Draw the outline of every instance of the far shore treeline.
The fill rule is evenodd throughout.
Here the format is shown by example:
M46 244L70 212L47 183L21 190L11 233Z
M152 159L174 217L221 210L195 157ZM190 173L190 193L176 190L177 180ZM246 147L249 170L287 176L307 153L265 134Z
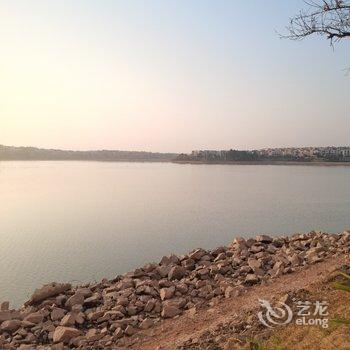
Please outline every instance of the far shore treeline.
M105 150L79 151L52 149L47 149L32 147L17 147L0 145L0 160L66 160L89 161L112 161L161 162L221 163L240 162L289 162L350 162L350 147L346 146L340 147L307 147L299 148L295 147L291 148L269 148L257 150L199 150L186 154L137 151Z
M350 147L343 146L345 147L305 147L299 148L295 147L289 148L269 148L258 150L214 150L203 150L193 151L189 154L180 154L175 161L192 162L245 162L273 161L280 162L292 161L309 162L350 162Z
M68 160L91 161L159 161L157 162L166 161L170 161L176 158L178 154L172 153L157 153L138 151L101 150L85 151L60 150L56 149L46 149L31 147L17 147L0 145L0 161L3 160Z

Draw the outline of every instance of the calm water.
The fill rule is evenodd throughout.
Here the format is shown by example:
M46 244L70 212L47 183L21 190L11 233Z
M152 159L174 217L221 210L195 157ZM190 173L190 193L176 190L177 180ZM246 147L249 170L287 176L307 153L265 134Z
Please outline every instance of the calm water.
M172 252L183 253L197 247L212 248L229 242L237 235L247 236L262 232L275 234L290 233L319 229L336 232L350 227L350 167L188 165L145 163L55 162L0 162L0 197L1 201L0 220L0 300L10 300L16 307L29 297L34 288L51 281L68 281L76 283L109 278L150 261L157 261L161 256Z

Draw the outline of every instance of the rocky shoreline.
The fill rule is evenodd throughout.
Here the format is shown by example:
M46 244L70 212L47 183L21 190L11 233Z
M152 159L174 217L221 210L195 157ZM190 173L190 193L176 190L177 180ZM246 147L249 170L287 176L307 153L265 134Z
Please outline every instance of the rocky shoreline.
M199 307L204 307L215 299L234 298L255 284L263 284L279 276L301 270L332 257L347 255L350 251L350 231L334 234L313 231L305 234L297 234L290 237L271 237L263 235L248 239L237 238L228 246L224 246L211 250L197 249L182 256L171 255L163 257L159 263L149 263L142 267L110 280L78 286L62 283L52 283L37 289L21 309L11 310L8 302L1 302L0 307L0 349L48 349L57 350L74 348L81 349L111 349L122 348L138 342L138 332L155 326L164 320L179 317L183 313L195 313Z

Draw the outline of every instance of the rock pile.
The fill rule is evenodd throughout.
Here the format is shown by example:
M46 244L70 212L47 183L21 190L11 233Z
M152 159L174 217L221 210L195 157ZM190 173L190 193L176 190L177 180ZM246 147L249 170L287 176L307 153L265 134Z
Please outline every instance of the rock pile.
M214 298L228 298L236 296L244 289L254 284L263 283L272 278L301 269L330 257L350 252L350 230L339 234L330 234L314 231L306 234L297 234L291 237L270 237L262 234L254 239L235 238L230 246L220 247L211 251L197 249L183 256L172 255L163 257L159 263L149 263L142 267L111 280L104 279L99 283L77 286L61 283L51 283L36 290L30 299L18 310L10 310L7 302L0 303L0 349L47 349L58 350L71 348L86 349L113 349L120 346L124 346L126 337L131 337L141 329L148 329L163 319L176 317L186 310L192 310Z

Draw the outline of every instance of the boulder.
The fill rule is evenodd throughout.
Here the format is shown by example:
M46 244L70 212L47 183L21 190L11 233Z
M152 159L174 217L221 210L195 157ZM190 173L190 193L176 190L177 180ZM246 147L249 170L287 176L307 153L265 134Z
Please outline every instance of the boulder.
M256 235L256 240L257 242L266 243L271 243L273 240L274 239L267 235L258 235L257 237Z
M94 321L103 316L104 315L104 311L97 311L93 312L94 311L90 312L87 315L88 320L93 321Z
M169 304L168 305L164 305L162 310L161 315L163 318L172 318L180 314L181 314L181 310L177 307Z
M125 334L129 336L130 336L136 333L136 329L130 325L128 325L125 330Z
M97 332L99 331L95 328L92 328L88 330L85 336L86 340L90 342L91 341L96 341L102 339L104 335Z
M84 300L84 306L85 306L89 307L98 305L102 303L101 296L97 293L89 297Z
M65 316L66 312L67 311L61 308L54 308L51 313L50 316L52 321L56 321L60 320Z
M147 329L153 326L154 324L154 323L151 319L147 318L145 319L141 322L140 327L142 329Z
M69 298L68 299L66 302L65 306L69 308L71 308L76 305L83 305L84 303L84 294L80 292L77 292Z
M36 312L28 315L24 318L24 321L27 321L35 324L39 324L39 323L43 322L44 316L40 312Z
M10 310L12 311L0 311L0 323L4 321L15 319L21 319L21 313L18 311Z
M257 275L255 274L248 274L245 279L245 283L250 284L254 284L259 282L259 279Z
M181 266L173 266L169 272L168 276L169 280L179 280L185 276L186 274L186 269Z
M164 256L161 260L160 265L165 265L165 266L169 265L176 264L176 265L180 263L180 259L175 255L173 254L169 256Z
M167 288L163 288L160 290L160 294L161 300L164 300L169 299L173 297L175 293L175 287L174 286Z
M54 343L58 343L62 342L67 344L72 339L81 335L81 333L78 329L71 327L57 326L53 334L53 341Z
M152 299L148 300L148 301L145 306L144 309L145 312L151 312L153 309L156 303L156 300L155 299Z
M248 264L254 272L255 269L261 268L261 261L258 260L253 258L249 258L251 259L248 259Z
M239 250L243 250L247 248L246 240L242 237L236 237L231 244L231 248L237 249Z
M201 258L207 254L208 253L204 250L200 248L195 250L189 254L188 255L189 258L194 260L197 261L201 259Z
M0 311L8 311L9 309L9 302L7 301L3 301L5 302L1 302L0 305Z
M19 320L8 320L3 322L0 327L0 330L10 332L14 332L20 328L21 326L21 321Z
M117 339L122 338L124 333L122 329L119 327L115 330L114 334Z
M37 303L38 303L42 301L51 297L57 296L59 294L63 293L71 288L71 284L65 283L60 283L52 282L54 283L47 284L40 288L35 290L29 301L28 301L24 304L29 305Z
M60 325L63 326L71 326L75 324L75 315L74 315L70 313L68 314L66 314L61 320Z

